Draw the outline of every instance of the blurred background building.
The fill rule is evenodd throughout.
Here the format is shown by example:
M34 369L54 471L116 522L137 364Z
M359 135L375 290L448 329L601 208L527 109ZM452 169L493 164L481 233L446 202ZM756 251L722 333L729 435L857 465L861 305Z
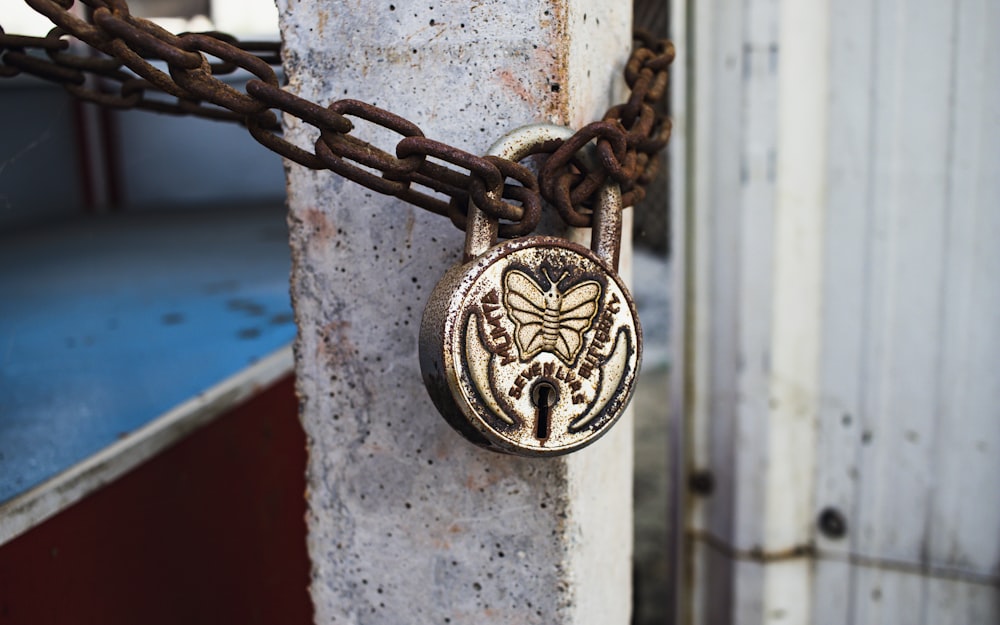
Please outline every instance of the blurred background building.
M1000 68L993 39L1000 26L1000 5L990 1L674 0L636 3L639 19L669 26L679 54L672 75L670 174L642 212L637 294L659 346L637 403L636 623L733 624L994 623L1000 621ZM5 267L0 275L0 503L0 609L0 623L18 623L33 574L70 588L109 622L163 593L136 593L131 602L108 608L106 583L141 579L148 589L177 584L190 603L164 615L194 619L210 606L252 595L277 598L271 607L308 619L308 565L301 540L271 545L260 536L303 534L300 504L267 507L301 485L302 432L283 428L295 411L290 354L272 354L294 336L286 285L285 180L281 162L236 125L83 106L57 87L19 76L0 84L0 255ZM187 405L187 414L219 423L177 448L172 434L120 465L121 487L104 489L102 448L123 449L144 418L108 425L78 448L27 455L61 425L22 439L23 421L59 390L25 381L49 374L20 367L20 350L41 349L66 372L97 367L81 350L118 339L125 371L183 345L189 356L164 365L206 380L220 397L233 390L211 385L252 369L243 386L269 387L252 431L232 418L254 394ZM246 37L276 37L276 12L267 0L131 0L131 8L177 31L213 28ZM40 276L59 276L66 303L88 288L106 306L89 318L70 307L62 326L32 309ZM18 0L2 0L0 22L9 33L42 34L51 26ZM87 282L86 276L127 264L124 256L87 264L123 238L149 255L121 273L121 283ZM221 532L206 511L223 494L250 519L241 532ZM185 378L177 394L127 408L151 418L206 391ZM88 470L67 476L35 509L16 502L41 481L89 459ZM141 324L129 325L115 293L142 282ZM227 342L213 343L191 321L207 317L225 325ZM158 572L101 569L130 555L158 566ZM94 215L122 216L111 233L92 229ZM198 292L170 291L166 265ZM213 563L194 573L176 564L177 555ZM210 594L196 588L220 576L229 580ZM213 466L214 481L179 467ZM192 329L186 341L150 332ZM32 275L59 252L66 263ZM72 400L62 409L72 424L81 420ZM667 249L671 256L670 299L666 300ZM92 390L96 381L86 376L71 383ZM289 463L274 467L263 460L282 454ZM73 570L100 572L85 584ZM239 618L267 618L244 606ZM234 355L231 363L210 360L218 352ZM44 508L63 511L44 524ZM260 487L233 492L236 481Z

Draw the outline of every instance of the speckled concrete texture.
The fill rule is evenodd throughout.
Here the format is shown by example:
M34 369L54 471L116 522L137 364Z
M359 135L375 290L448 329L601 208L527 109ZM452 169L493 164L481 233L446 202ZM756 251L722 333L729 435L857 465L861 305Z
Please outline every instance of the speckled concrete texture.
M288 172L293 275L292 294L300 333L296 347L298 387L310 455L308 467L308 546L313 565L312 595L318 623L373 624L517 623L626 625L630 615L631 521L631 430L627 422L580 454L553 460L522 459L485 452L467 443L438 416L422 386L417 357L417 335L422 308L437 279L460 257L461 235L445 219L369 191L328 172L313 172L294 165ZM545 121L567 123L608 105L630 44L627 11L591 0L520 0L463 3L279 0L290 89L318 103L353 97L389 109L415 122L429 136L480 154L502 133L526 123ZM357 119L357 135L391 151L397 137ZM290 118L285 136L305 148L317 139L315 131ZM569 46L566 33L586 39L586 46ZM571 77L591 74L576 90Z

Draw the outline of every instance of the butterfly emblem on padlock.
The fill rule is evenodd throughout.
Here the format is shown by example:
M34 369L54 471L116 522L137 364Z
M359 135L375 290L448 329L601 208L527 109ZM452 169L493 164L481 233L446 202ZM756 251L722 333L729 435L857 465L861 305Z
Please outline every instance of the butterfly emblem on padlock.
M470 232L465 255L472 260L448 271L433 291L422 320L420 360L424 381L436 406L449 423L469 441L493 451L530 456L558 455L577 450L597 440L618 420L629 401L641 358L641 332L632 297L614 269L618 243L613 234L595 232L593 250L551 235L522 237L476 250L473 242L485 239ZM516 161L524 146L523 137L506 136L490 152ZM530 131L541 135L540 140L565 137L566 128L534 125ZM605 209L620 211L620 195L616 187L608 190ZM599 222L620 228L620 222L603 215ZM615 250L603 249L599 241L613 241ZM481 216L470 214L470 225Z
M590 280L560 292L559 285L566 273L559 274L559 279L554 279L543 268L543 273L550 287L545 290L529 275L519 270L509 270L504 277L504 303L507 315L515 323L515 340L522 358L530 358L541 351L548 351L556 354L566 365L572 365L581 346L583 334L590 328L597 311L602 288L598 282Z

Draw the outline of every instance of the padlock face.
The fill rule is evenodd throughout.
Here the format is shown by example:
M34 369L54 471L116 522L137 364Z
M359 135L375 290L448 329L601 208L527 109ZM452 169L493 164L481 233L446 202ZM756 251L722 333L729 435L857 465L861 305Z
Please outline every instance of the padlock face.
M631 396L641 357L641 331L632 298L618 276L587 249L561 238L537 236L518 239L493 247L482 256L448 272L436 288L425 311L421 329L421 366L424 380L437 407L449 422L470 441L495 451L531 456L558 455L574 451L596 440L619 419Z

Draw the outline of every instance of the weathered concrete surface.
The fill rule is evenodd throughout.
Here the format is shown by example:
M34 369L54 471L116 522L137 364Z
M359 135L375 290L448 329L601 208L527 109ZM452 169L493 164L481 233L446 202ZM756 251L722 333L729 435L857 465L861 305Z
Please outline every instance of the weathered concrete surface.
M314 567L312 591L318 623L520 623L625 625L630 610L631 502L631 422L625 418L610 435L573 457L549 460L521 459L486 453L466 443L437 415L421 384L417 358L417 332L422 308L437 279L459 256L462 236L444 219L370 192L327 172L310 172L294 165L288 170L291 238L294 264L292 292L300 334L295 352L303 421L309 440L309 548ZM348 97L375 103L417 123L427 135L481 154L502 133L527 123L543 121L580 125L602 111L620 86L620 71L631 43L628 9L592 0L524 0L463 3L278 0L291 90L320 103ZM389 149L397 139L358 121L356 134ZM306 147L316 139L312 130L290 119L286 136Z

